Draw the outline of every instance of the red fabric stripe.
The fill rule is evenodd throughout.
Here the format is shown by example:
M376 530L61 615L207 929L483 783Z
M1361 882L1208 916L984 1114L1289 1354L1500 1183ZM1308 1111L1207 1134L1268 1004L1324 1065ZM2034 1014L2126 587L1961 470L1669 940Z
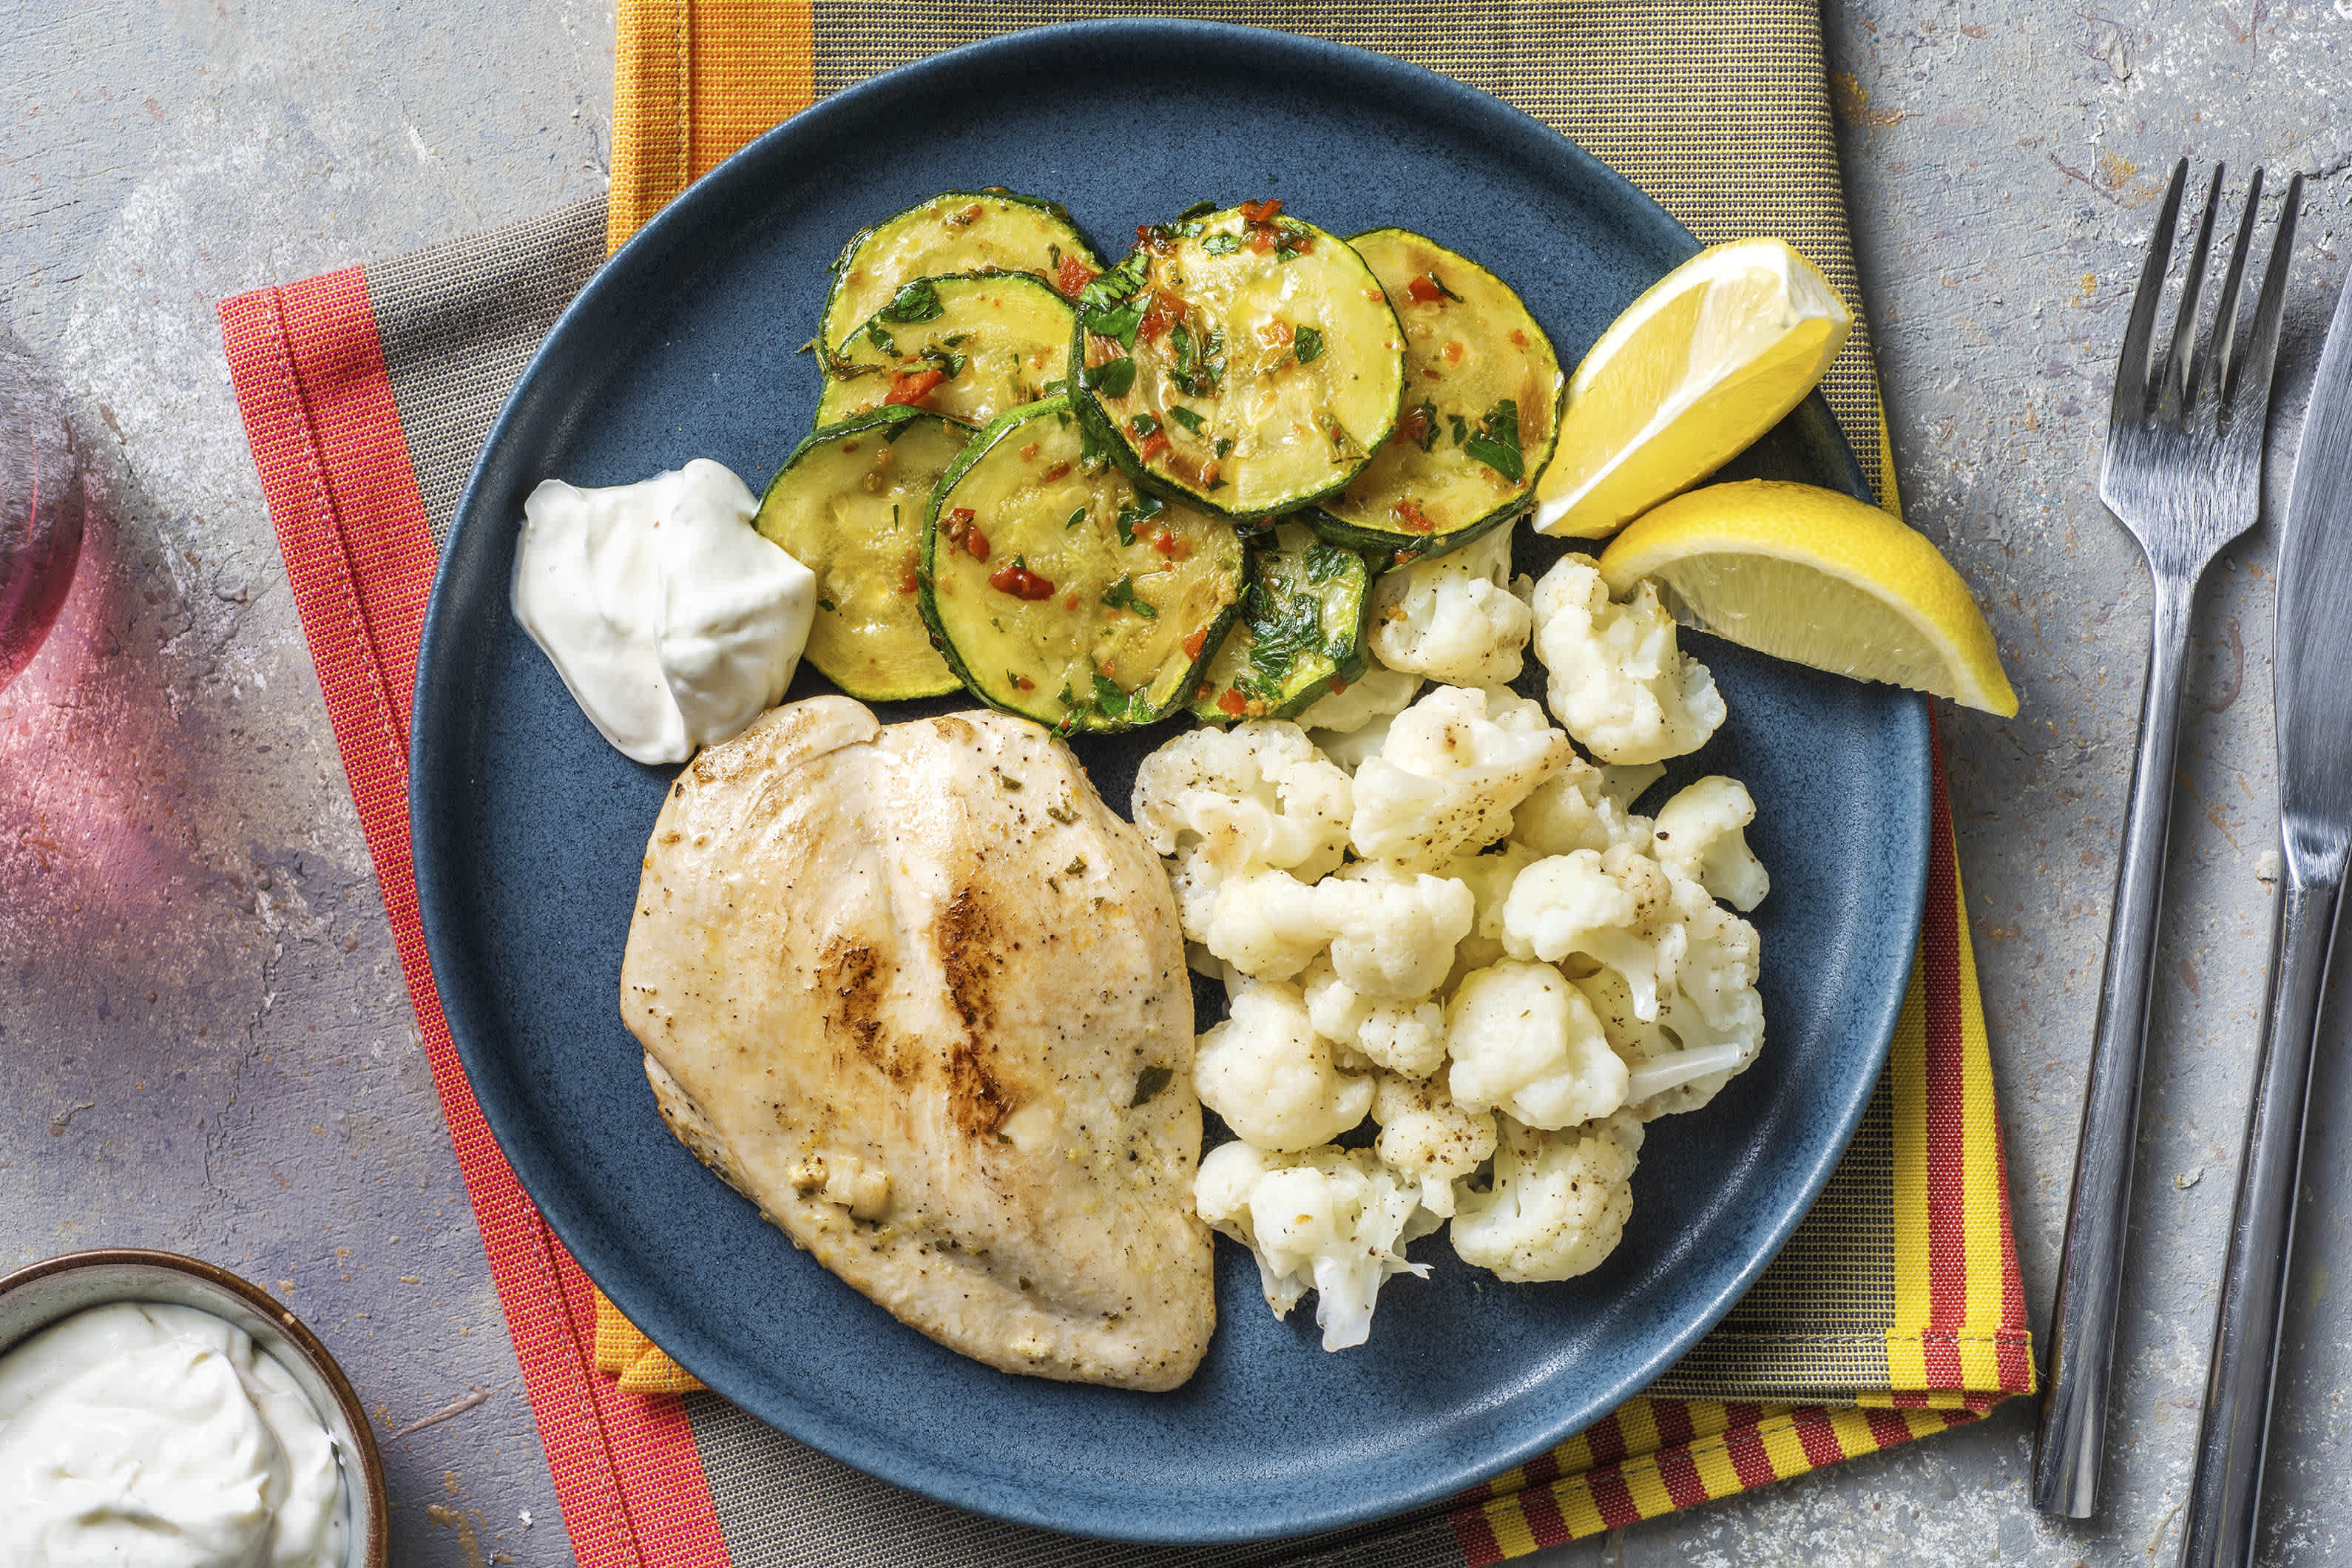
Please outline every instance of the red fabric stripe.
M1469 1508L1454 1512L1450 1519L1457 1547L1464 1560L1465 1568L1490 1568L1505 1561L1505 1554L1482 1509Z
M488 1131L453 1050L422 941L408 834L406 763L408 708L423 611L437 563L360 268L222 301L217 311L241 412L377 876L423 1038L578 1562L591 1568L729 1568L707 1483L680 1408L613 1407L589 1358L593 1322L565 1286L564 1272L578 1273L537 1215Z
M1652 1414L1661 1449L1688 1444L1694 1434L1689 1405L1685 1400L1662 1398L1652 1401Z
M1863 1413L1875 1442L1883 1449L1910 1440L1912 1435L1910 1427L1903 1417L1894 1410L1875 1407L1864 1407Z
M1559 1509L1558 1500L1549 1487L1529 1489L1519 1495L1521 1512L1538 1546L1546 1547L1570 1541L1571 1533Z
M1558 1448L1546 1450L1528 1461L1524 1468L1524 1485L1528 1488L1538 1488L1548 1485L1558 1478L1560 1472L1560 1464Z
M1706 1486L1698 1474L1687 1446L1676 1446L1662 1449L1656 1460L1660 1477L1675 1508L1684 1510L1710 1500Z
M1965 1325L1967 1306L1963 1169L1964 1135L1961 1028L1952 827L1938 743L1931 746L1933 774L1932 810L1926 908L1920 940L1926 996L1925 1107L1927 1124L1929 1255L1929 1331L1922 1349L1931 1387L1960 1387L1963 1378L1956 1346L1936 1331L1953 1331Z
M1793 1413L1793 1428L1811 1465L1818 1468L1842 1461L1846 1456L1826 1412L1818 1407L1808 1407Z
M1780 1479L1760 1439L1757 1425L1752 1421L1731 1427L1725 1435L1727 1453L1743 1487L1752 1489Z
M1591 1468L1597 1469L1614 1464L1624 1458L1626 1450L1623 1434L1616 1415L1612 1413L1587 1429L1585 1436L1590 1452Z
M1612 1530L1640 1521L1642 1516L1619 1469L1612 1467L1594 1471L1587 1479L1588 1487L1604 1525Z

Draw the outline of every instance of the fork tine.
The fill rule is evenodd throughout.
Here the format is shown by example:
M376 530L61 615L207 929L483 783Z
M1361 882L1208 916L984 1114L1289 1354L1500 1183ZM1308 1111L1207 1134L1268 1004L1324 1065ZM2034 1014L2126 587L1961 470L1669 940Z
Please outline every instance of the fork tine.
M2264 174L2259 166L2252 172L2210 333L2191 371L2187 395L2192 402L2204 391L2218 405L2227 394L2232 361L2243 271L2259 209Z
M2294 174L2284 195L2245 359L2226 395L2231 441L2251 440L2258 447L2265 426L2286 286L2305 178L2301 172Z
M2147 409L2149 348L2156 315L2161 300L2188 166L2186 158L2177 163L2150 243L2126 328L2115 380L2111 410L2111 427L2143 420Z
M2163 419L2178 421L2185 405L2188 377L2193 357L2198 324L2198 307L2225 167L2217 162L2210 179L2185 276L2172 332L2165 349L2158 385L2158 416Z

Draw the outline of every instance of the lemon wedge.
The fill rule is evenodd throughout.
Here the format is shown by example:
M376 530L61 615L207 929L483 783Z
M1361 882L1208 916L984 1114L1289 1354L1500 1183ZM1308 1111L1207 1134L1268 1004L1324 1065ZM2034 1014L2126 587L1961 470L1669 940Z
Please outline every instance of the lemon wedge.
M1840 492L1798 483L1750 480L1706 486L1662 503L1623 530L1600 556L1599 568L1612 595L1622 597L1648 577L1679 619L1760 652L1843 675L1926 691L2009 718L2018 712L2018 700L2000 664L1993 637L1965 581L1927 540L1886 512Z
M1820 271L1784 241L1759 237L1711 247L1674 269L1621 314L1585 356L1571 378L1554 457L1538 483L1534 527L1547 534L1600 538L1712 473L1783 418L1818 383L1853 329L1852 314Z

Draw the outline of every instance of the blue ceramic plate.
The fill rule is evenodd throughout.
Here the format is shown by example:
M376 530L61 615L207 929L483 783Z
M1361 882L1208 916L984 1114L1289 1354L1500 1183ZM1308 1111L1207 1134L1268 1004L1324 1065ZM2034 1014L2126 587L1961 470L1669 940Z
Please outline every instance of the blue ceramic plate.
M1761 812L1751 838L1775 878L1761 913L1769 1039L1762 1060L1706 1112L1653 1124L1624 1243L1600 1271L1566 1284L1508 1288L1454 1259L1442 1236L1416 1244L1434 1277L1388 1284L1369 1348L1325 1355L1307 1310L1274 1321L1241 1249L1218 1243L1219 1334L1199 1373L1179 1393L1143 1395L1007 1376L936 1347L829 1276L700 1165L662 1127L616 1006L617 977L642 849L668 775L627 763L599 739L506 609L520 500L541 478L614 485L709 456L761 486L806 428L819 387L808 357L832 256L850 233L940 189L995 184L1057 198L1113 258L1137 226L1195 202L1270 196L1335 233L1404 224L1474 257L1517 287L1570 363L1632 298L1696 247L1663 211L1562 137L1491 98L1389 58L1258 30L1156 20L1066 26L990 41L895 71L806 110L697 184L616 255L571 306L515 390L481 457L450 538L428 617L416 690L412 803L417 881L440 998L485 1115L523 1184L573 1255L623 1310L714 1389L790 1435L872 1474L978 1511L1073 1532L1166 1542L1251 1539L1347 1524L1443 1498L1566 1437L1648 1384L1721 1317L1781 1246L1840 1157L1879 1073L1903 994L1924 895L1927 728L1918 701L1693 639L1728 697L1731 721L1676 777L1724 770L1749 783ZM1747 469L1862 490L1856 465L1817 398L1746 459ZM1081 744L1107 799L1123 806L1135 759L1160 735ZM1557 547L1531 541L1521 567L1538 571ZM805 671L794 697L825 689Z

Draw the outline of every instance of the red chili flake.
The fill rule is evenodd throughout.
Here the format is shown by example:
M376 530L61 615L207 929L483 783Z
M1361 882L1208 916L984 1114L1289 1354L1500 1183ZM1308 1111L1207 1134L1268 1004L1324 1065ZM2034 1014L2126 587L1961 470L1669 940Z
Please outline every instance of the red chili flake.
M1240 203L1239 211L1245 221L1254 224L1266 224L1281 214L1284 203L1280 198Z
M1013 678L1013 683L1018 690L1030 691L1035 689L1035 682L1029 678L1014 673Z
M1055 280L1055 290L1066 298L1075 299L1087 283L1098 275L1097 271L1075 256L1066 256L1061 260Z
M945 373L938 367L927 367L918 371L913 370L901 372L894 375L890 389L885 399L886 405L916 405L946 379Z
M1021 558L1017 556L991 574L989 581L991 586L1026 601L1041 601L1051 597L1055 591L1055 584L1027 568Z
M1239 717L1247 710L1248 701L1236 689L1229 687L1218 699L1216 705L1220 710L1229 715Z
M1041 476L1041 480L1045 482L1056 481L1067 476L1071 469L1071 465L1066 461L1059 461L1047 468Z
M1413 500L1408 498L1393 504L1390 510L1391 515L1409 531L1423 533L1431 533L1436 531L1436 525L1425 516Z
M854 453L859 449L859 443L853 439L843 443L841 449L845 453Z
M1421 373L1423 378L1430 381L1441 381L1443 377L1441 373L1435 369L1425 367Z
M1213 689L1211 683L1202 682L1196 686L1195 694L1195 699L1206 699L1210 694Z
M1189 658L1198 659L1205 644L1206 627L1197 627L1182 642L1183 650ZM1204 695L1207 689L1204 685L1202 690Z
M1528 340L1523 330L1514 329L1509 335L1509 341L1516 346L1524 348L1528 346Z
M1153 547L1162 555L1173 558L1181 541L1172 531L1162 529L1155 531L1152 537Z
M1017 455L1021 460L1026 462L1034 459L1039 449L1039 444L1034 441L1026 444L1020 448Z
M1139 460L1148 464L1157 456L1169 448L1170 441L1164 431L1156 431L1140 445L1138 454Z
M918 551L910 546L905 552L902 563L902 575L900 583L900 593L913 595L918 590Z
M1149 308L1139 321L1137 331L1139 341L1152 342L1183 319L1186 309L1184 300L1162 290L1156 290Z
M1078 595L1073 590L1066 598L1064 602L1066 610L1075 612L1078 607Z
M1337 695L1344 693L1349 683L1340 679L1335 679L1330 681L1328 690L1330 694Z
M1446 342L1442 352L1444 357L1449 363L1457 363L1462 360L1465 351L1462 343L1457 341Z
M1277 237L1276 231L1269 227L1255 226L1250 230L1248 242L1251 249L1255 253L1264 254L1275 248Z
M1434 279L1425 275L1413 278L1406 287L1410 299L1418 303L1434 303L1444 299L1444 294Z
M1421 447L1429 436L1431 413L1428 405L1417 405L1405 412L1399 421L1391 440Z
M1199 481L1202 488L1205 489L1214 488L1222 468L1218 461L1212 459L1202 466Z
M977 202L958 212L945 215L944 222L956 226L965 226L978 220L983 214L983 207Z
M965 531L961 542L962 548L975 561L985 563L992 552L990 542L984 533L976 527L971 527Z

